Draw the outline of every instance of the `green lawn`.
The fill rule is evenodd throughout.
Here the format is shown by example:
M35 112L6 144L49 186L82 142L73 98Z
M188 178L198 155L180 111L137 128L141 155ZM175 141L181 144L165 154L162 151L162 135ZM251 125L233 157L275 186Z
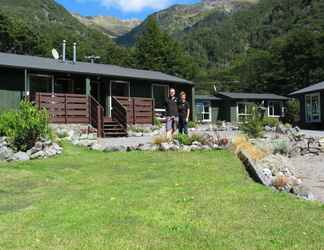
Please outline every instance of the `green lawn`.
M275 193L269 189L252 182L246 174L238 160L228 151L185 153L145 153L141 152L123 153L104 153L89 151L66 145L64 155L54 159L16 164L0 164L0 249L231 249L324 249L324 206L314 202L307 202L283 193Z

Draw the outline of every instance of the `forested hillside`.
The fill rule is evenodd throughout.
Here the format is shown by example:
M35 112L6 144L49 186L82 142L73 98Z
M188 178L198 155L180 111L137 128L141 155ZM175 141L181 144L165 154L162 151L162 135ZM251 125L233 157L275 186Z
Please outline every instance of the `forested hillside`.
M197 60L201 69L197 79L200 90L210 91L212 85L216 83L219 89L257 91L269 91L283 94L287 94L293 90L324 79L324 45L323 41L324 31L324 2L320 0L261 0L258 4L230 15L219 12L214 13L184 32L178 36L189 53Z

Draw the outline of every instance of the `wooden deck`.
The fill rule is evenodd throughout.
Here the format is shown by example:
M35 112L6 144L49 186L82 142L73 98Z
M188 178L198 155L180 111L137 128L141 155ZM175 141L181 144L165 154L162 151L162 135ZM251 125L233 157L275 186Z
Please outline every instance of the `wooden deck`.
M47 109L49 113L49 118L51 123L68 124L90 124L98 130L98 136L102 137L103 136L116 135L127 136L127 125L134 124L152 124L154 117L154 100L147 98L112 97L112 117L104 117L104 108L93 97L79 94L61 94L41 93L36 93L32 99L38 107Z

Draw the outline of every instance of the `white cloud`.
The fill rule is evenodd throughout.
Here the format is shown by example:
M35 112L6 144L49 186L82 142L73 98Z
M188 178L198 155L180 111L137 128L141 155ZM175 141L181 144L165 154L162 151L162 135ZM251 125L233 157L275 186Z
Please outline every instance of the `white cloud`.
M89 1L95 2L95 1L100 3L107 8L116 7L120 9L125 12L139 12L146 8L149 8L155 10L159 10L165 8L170 4L170 0L78 0L76 1L83 2L91 2Z

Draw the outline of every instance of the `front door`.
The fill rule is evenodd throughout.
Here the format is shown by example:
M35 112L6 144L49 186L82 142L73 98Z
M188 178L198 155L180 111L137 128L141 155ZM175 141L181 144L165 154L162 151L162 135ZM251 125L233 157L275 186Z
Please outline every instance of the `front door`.
M129 97L130 95L130 84L129 82L121 81L111 81L111 96L118 97Z

